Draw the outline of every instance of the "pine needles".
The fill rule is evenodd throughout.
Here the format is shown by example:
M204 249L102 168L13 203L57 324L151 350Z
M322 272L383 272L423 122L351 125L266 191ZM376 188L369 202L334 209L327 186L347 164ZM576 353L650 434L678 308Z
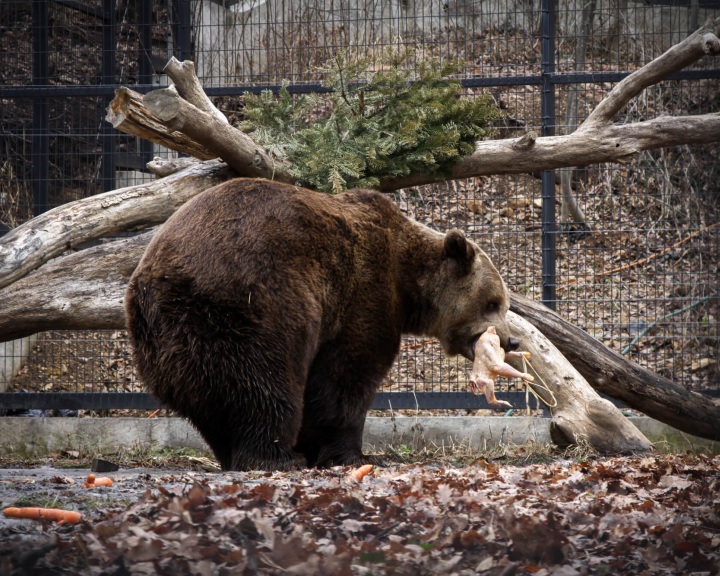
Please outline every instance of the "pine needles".
M419 173L446 174L459 158L473 152L475 141L490 134L489 124L501 114L489 97L461 98L461 83L453 77L460 70L457 63L443 63L436 59L422 59L416 62L413 49L387 49L374 71L368 58L349 58L346 53L340 53L323 69L324 85L333 91L325 95L309 94L293 100L284 82L278 95L265 91L259 95L245 94L245 119L239 128L253 133L253 139L270 153L288 165L290 173L303 185L325 192L336 193L352 187L377 187L382 179Z

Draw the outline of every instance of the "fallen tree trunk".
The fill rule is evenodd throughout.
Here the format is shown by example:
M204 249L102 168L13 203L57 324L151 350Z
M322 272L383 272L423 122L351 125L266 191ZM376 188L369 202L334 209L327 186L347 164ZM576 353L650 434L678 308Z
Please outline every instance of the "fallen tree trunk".
M127 231L143 229L163 222L189 199L206 189L227 179L232 173L224 163L213 161L205 163L197 163L161 180L112 191L62 205L43 214L14 229L0 240L0 289L11 284L46 262L83 243Z
M547 336L573 366L585 377L593 388L626 404L656 419L685 432L720 442L720 408L707 397L691 391L641 367L608 348L578 327L570 323L543 305L513 294L511 310L526 319Z
M140 258L150 234L112 243L57 259L13 286L0 290L0 341L11 340L35 333L40 329L124 329L123 301L125 287ZM560 350L589 384L597 390L619 399L629 406L689 434L720 441L720 408L708 399L647 370L624 358L542 305L513 294L511 310L526 319ZM45 275L51 276L59 296L56 301L44 303L42 313L26 322L24 315L16 312L9 316L5 311L22 309L25 298L33 298L36 303L42 300L32 294L46 294L42 299L49 300L45 287ZM113 292L105 292L102 299L95 298L96 293L104 290L104 278L109 268L114 268L119 274L112 279ZM76 310L86 310L81 322L68 307L71 303ZM73 291L60 288L63 283L77 287ZM542 358L542 348L534 356ZM600 408L603 404L595 402L593 406ZM557 390L563 394L559 380ZM602 422L597 415L595 421Z
M577 370L538 328L514 312L508 312L508 319L513 335L521 340L523 350L531 352L532 373L536 381L530 385L549 407L552 415L551 436L556 444L560 446L588 444L602 454L634 453L649 451L653 446L622 413L609 401L600 397Z
M125 329L124 293L129 279L152 237L153 231L135 237L106 243L56 259L6 288L0 291L0 341L11 340L48 330L81 329Z

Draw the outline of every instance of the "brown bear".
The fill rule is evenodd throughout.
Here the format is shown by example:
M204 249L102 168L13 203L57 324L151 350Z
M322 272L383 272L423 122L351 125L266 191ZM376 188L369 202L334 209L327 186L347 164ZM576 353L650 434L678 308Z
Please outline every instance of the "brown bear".
M509 337L505 316L510 300L503 280L485 253L456 229L444 235L405 217L390 198L370 190L355 190L334 196L260 179L236 179L211 188L184 205L159 229L131 278L126 294L127 325L141 379L163 404L189 419L206 440L224 470L285 469L295 465L322 466L364 463L361 447L366 412L398 353L402 333L438 337L448 355L461 354L472 361L474 341L490 326L495 326L505 349L517 348L518 340Z

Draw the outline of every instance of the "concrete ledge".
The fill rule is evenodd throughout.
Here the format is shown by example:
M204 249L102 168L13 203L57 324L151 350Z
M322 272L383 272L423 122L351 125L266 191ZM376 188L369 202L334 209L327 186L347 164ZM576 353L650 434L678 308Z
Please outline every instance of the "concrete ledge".
M65 450L75 450L91 455L114 452L120 449L141 448L189 448L206 450L206 445L195 429L182 418L49 418L1 417L0 422L0 455L17 454L34 458ZM389 446L395 447L406 446L411 449L462 446L483 450L501 445L545 444L550 442L549 427L550 419L531 417L400 417L392 418L372 417L367 419L363 443L367 450L382 450ZM690 449L720 451L720 443L702 439L686 434L652 419L643 417L631 421L653 442L663 449L684 451Z

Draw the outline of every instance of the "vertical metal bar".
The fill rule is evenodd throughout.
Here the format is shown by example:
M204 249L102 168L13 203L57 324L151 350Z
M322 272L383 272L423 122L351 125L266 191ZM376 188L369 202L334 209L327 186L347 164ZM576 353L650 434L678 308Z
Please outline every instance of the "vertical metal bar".
M554 310L556 306L556 225L555 202L555 170L542 171L542 298L545 305ZM553 136L555 132L555 92L552 76L555 70L556 20L556 0L542 0L542 27L541 66L543 79L541 97L541 130L543 136Z
M49 107L47 97L39 94L33 98L32 157L32 180L34 215L39 215L49 209ZM32 5L32 67L33 85L40 86L48 84L48 51L49 21L48 14L49 0L33 0Z
M115 26L115 0L103 0L103 13L104 17L102 39L102 84L115 84L115 57L116 49ZM115 186L115 159L114 130L111 124L107 122L102 122L102 164L101 177L103 191L113 190ZM108 97L105 104L108 106L113 97Z
M178 55L178 59L181 61L188 59L193 60L192 49L191 9L190 0L177 0L176 4L177 24L177 31L176 35Z
M139 80L140 84L151 85L153 80L152 51L152 27L153 3L148 1L140 2L140 27ZM139 150L142 163L146 164L152 160L153 154L153 143L145 139L139 139Z

